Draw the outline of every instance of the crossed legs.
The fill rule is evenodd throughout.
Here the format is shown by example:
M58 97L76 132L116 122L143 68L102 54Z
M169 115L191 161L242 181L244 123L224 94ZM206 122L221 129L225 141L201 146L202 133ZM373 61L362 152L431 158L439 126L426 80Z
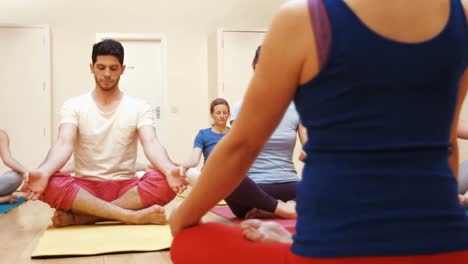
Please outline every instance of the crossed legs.
M162 224L166 223L166 218L163 206L171 201L176 195L167 184L164 177L159 173L154 171L148 173L140 179L133 179L118 181L98 181L72 177L69 174L59 173L50 178L49 184L41 199L47 203L52 207L57 209L52 219L54 226L58 227L62 226L84 224L92 224L99 221L115 220L130 224Z
M278 216L284 218L296 218L297 216L295 209L296 186L298 182L291 182L272 184L258 184L248 177L244 177L243 181L235 189L225 200L233 213L239 218L250 218L273 217ZM191 185L195 185L201 173L201 171L195 168L191 168L185 173Z
M245 177L239 185L225 200L232 211L239 218L250 218L273 217L278 216L284 218L296 218L295 204L296 182L292 182L272 184L257 184L248 177Z

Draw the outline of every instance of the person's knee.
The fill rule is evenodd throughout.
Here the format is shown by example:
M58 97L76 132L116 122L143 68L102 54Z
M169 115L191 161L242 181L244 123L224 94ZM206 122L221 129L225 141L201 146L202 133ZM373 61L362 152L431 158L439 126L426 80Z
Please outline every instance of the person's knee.
M70 210L70 209L78 191L79 191L79 186L76 185L74 180L72 176L63 174L59 174L52 176L49 180L47 187L39 199L46 203L51 207L57 209L61 209L66 211Z
M208 263L213 259L212 255L208 254L199 248L207 248L211 250L218 249L223 246L223 239L227 238L230 240L234 237L234 241L237 236L229 236L229 232L227 236L225 231L225 230L230 228L220 223L207 223L201 225L183 230L176 235L172 243L170 253L171 259L175 264L182 263ZM225 238L220 236L220 234L226 235Z
M161 187L157 189L153 192L144 194L144 197L141 197L143 201L146 206L156 205L160 205L163 206L167 204L173 200L176 196L176 194L171 188Z
M283 263L289 253L290 244L274 243L255 243L245 239L239 226L231 226L220 223L207 223L201 225L183 230L176 235L172 243L170 255L174 264L185 263L210 263L214 260L222 260L217 262L228 263ZM211 254L207 254L204 249L209 249Z
M167 204L173 200L176 196L176 194L168 184L165 178L161 173L156 171L153 171L146 174L138 185L138 191L141 199L145 206L150 206L155 204L163 206Z
M22 184L23 178L21 174L15 171L9 171L0 176L0 196L8 195L16 191L20 186Z

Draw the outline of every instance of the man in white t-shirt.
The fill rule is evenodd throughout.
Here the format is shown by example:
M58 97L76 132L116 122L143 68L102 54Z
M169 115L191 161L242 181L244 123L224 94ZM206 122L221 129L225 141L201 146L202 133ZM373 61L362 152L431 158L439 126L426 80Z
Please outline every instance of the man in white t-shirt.
M52 222L56 227L79 224L90 224L103 220L117 220L125 223L138 224L162 224L167 222L163 206L173 200L176 194L185 190L187 184L182 167L178 167L170 160L164 147L160 144L155 131L155 116L150 105L141 100L128 96L119 89L119 80L125 69L124 60L124 49L119 42L112 40L105 40L93 45L91 71L94 76L96 85L92 92L67 100L62 107L58 139L39 168L31 171L25 181L27 198L32 200L39 199L56 209ZM157 171L150 171L140 178L136 176L135 168L138 139L140 140L147 158ZM75 178L68 173L58 172L70 158L73 153Z

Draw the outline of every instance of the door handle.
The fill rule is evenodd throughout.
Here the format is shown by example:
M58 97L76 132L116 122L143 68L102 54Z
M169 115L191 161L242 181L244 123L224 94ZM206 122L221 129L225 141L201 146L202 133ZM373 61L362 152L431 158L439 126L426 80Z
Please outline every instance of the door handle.
M160 115L161 113L160 108L158 105L156 108L155 106L156 119L160 119Z

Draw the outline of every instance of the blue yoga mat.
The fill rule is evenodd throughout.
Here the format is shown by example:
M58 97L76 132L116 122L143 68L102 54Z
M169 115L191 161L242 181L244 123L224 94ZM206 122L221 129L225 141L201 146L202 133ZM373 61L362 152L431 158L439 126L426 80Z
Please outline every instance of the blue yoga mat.
M18 206L25 202L25 198L24 197L20 197L16 203L12 204L0 204L0 214L4 214Z

